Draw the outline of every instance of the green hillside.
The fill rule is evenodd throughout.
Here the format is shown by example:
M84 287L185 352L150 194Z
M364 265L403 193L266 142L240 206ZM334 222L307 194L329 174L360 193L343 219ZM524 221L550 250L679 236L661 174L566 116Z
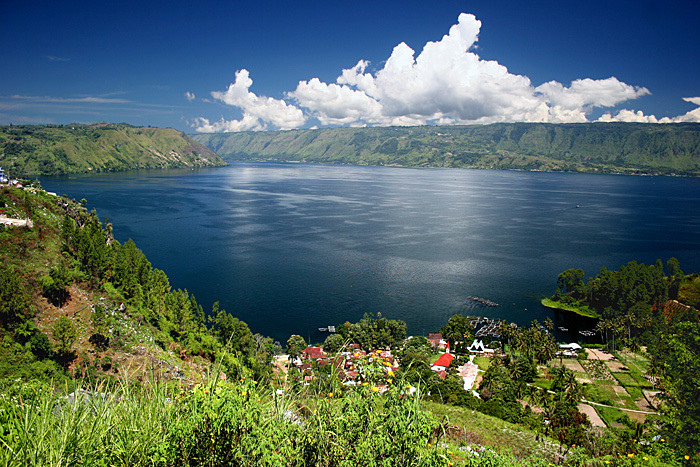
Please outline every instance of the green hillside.
M12 176L47 175L117 171L134 169L217 166L225 165L224 161L210 150L183 133L173 129L135 127L125 124L96 123L87 125L7 126L0 127L0 165Z
M291 161L344 164L476 168L607 173L636 173L700 175L700 124L693 123L657 125L626 123L549 124L531 123L491 124L493 125L351 128L210 134L195 134L194 138L228 160Z

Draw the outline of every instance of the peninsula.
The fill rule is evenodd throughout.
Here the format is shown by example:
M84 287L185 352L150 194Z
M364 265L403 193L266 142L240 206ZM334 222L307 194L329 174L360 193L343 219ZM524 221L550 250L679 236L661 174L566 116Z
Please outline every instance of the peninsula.
M180 131L167 128L136 127L126 124L98 123L91 124L0 126L0 166L13 176L60 175L64 174L108 172L143 169L222 166L227 164L212 151Z

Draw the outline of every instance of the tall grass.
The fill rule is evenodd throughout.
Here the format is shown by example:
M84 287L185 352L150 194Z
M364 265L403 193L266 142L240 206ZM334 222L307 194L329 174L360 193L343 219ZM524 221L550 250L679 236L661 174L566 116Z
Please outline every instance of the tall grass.
M338 387L334 392L302 394L279 391L269 384L258 383L248 378L229 383L212 376L205 384L185 389L153 381L137 385L123 381L111 386L92 386L83 391L73 391L73 398L66 397L67 389L60 393L48 389L23 398L0 397L0 466L46 465L51 466L141 466L223 465L246 466L362 466L547 465L545 459L520 461L510 456L483 451L479 454L449 443L443 436L446 421L439 422L425 410L419 396L409 396L404 383L397 381L382 394L371 384L350 389Z
M151 463L146 461L156 458L157 448L167 435L176 408L170 401L168 386L161 384L134 386L123 382L111 387L97 386L84 390L77 390L68 395L45 390L29 400L3 398L0 403L0 465L6 466L45 465L59 466L88 465L135 465Z

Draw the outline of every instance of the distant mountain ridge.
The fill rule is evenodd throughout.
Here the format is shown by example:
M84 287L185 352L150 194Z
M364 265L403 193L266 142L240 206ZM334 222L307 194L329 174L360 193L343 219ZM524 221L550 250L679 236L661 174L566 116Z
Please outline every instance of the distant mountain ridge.
M499 123L490 125L345 128L205 134L193 135L193 139L204 144L227 160L290 161L341 164L476 168L604 173L624 173L700 175L700 123L660 124L609 123L556 124L534 123Z
M209 149L178 130L170 129L136 127L126 124L95 123L91 124L0 126L0 166L14 176L49 175L119 171L135 169L217 166L227 165L222 159Z

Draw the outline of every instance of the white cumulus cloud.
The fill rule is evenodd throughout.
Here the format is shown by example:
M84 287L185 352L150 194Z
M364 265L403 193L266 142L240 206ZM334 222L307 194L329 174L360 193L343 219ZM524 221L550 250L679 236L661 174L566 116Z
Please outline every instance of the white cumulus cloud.
M603 114L597 121L602 122L627 122L650 123L679 123L683 122L700 123L700 97L687 97L682 99L687 102L695 104L697 108L693 109L685 114L671 118L667 117L659 118L653 115L646 115L641 111L634 111L626 109L622 109L615 115L608 113Z
M440 41L426 43L419 55L404 42L396 46L383 67L374 74L366 72L370 62L361 59L354 67L342 71L335 83L324 83L316 78L300 82L296 90L287 94L301 107L305 108L323 124L342 124L363 123L367 124L484 123L515 121L583 122L594 107L609 107L650 93L646 88L629 85L613 77L601 80L581 79L573 81L568 87L554 80L535 88L527 76L510 73L506 67L495 61L483 60L474 51L482 23L472 15L463 13Z
M244 114L242 120L226 120L222 118L218 121L212 122L205 118L199 117L194 120L193 125L196 131L204 133L232 132L247 131L259 131L265 129L264 125L259 121L259 119L248 114Z
M581 79L573 81L570 87L566 88L554 80L536 87L536 91L546 97L549 103L568 109L584 109L594 107L611 107L625 101L646 95L651 93L646 88L628 85L613 77L601 80Z
M453 124L508 122L586 122L593 109L614 107L624 102L650 94L647 88L624 83L613 76L605 79L578 78L567 85L552 80L536 87L527 76L510 73L506 66L492 60L483 60L475 51L482 24L474 15L461 13L458 20L440 40L427 42L418 54L404 42L397 44L381 68L372 71L368 60L359 60L355 66L343 70L334 82L327 83L315 77L300 81L294 90L286 93L284 100L256 95L249 90L253 82L245 68L237 72L235 81L224 91L211 93L212 98L241 110L244 119L211 123L200 116L197 131L239 131L232 128L265 129L272 127L286 129L317 123L323 126L335 126ZM655 117L623 110L615 116L606 113L600 120L637 119L652 121ZM683 118L698 118L691 112Z
M206 119L201 117L195 120L195 130L201 132L259 130L266 129L269 123L280 129L287 129L298 128L307 121L302 110L281 100L257 95L249 90L253 82L245 68L236 72L235 77L235 82L230 84L226 91L214 91L210 93L214 99L243 110L243 116L242 120L220 121L212 124Z
M185 98L189 101L191 102L195 100L196 97L194 93L187 91L184 94Z

